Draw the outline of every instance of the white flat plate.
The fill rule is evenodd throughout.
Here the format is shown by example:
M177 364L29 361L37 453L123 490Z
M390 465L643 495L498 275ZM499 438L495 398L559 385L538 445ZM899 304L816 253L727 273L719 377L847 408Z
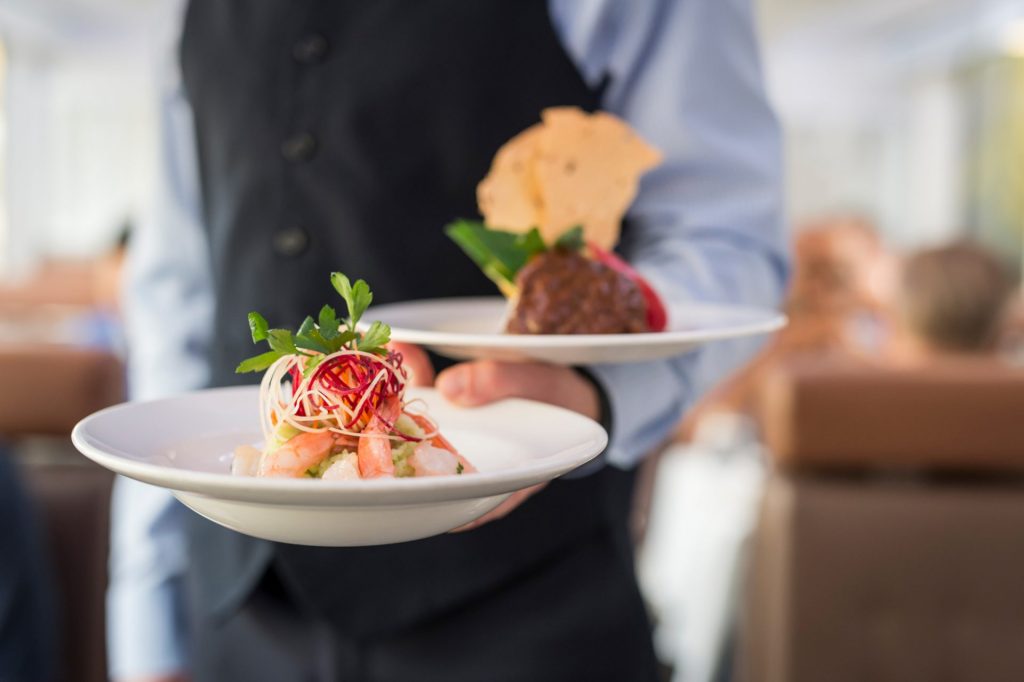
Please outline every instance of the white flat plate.
M502 297L467 298L425 300L372 307L364 316L364 320L381 320L391 326L393 340L423 345L442 355L458 359L486 359L516 361L533 360L565 365L618 363L651 361L684 354L707 342L770 333L784 326L787 318L774 310L746 307L703 304L681 304L669 308L669 329L656 333L584 335L522 335L502 333L507 304Z
M229 475L231 453L238 444L262 445L258 422L258 390L254 387L205 390L150 402L126 403L102 410L81 421L72 432L73 445L90 459L119 474L171 490L182 502L213 521L247 534L283 542L336 546L379 544L411 540L441 533L480 517L516 490L551 480L589 461L605 448L608 436L599 424L573 412L537 402L513 399L474 409L458 408L443 400L432 388L410 388L406 398L423 400L445 436L479 469L479 473L436 477L342 481L240 477Z

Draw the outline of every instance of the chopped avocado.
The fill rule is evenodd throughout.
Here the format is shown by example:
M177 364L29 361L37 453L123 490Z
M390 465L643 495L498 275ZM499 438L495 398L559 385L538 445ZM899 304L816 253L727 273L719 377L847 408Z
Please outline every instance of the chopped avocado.
M271 452L277 449L292 438L301 433L300 430L285 422L281 422L276 428L274 432L272 442L269 444L268 451Z
M413 442L404 441L392 447L392 458L395 468L395 477L411 477L416 474L412 466L408 461L414 451L417 444Z
M426 434L424 430L410 417L404 413L399 416L395 423L395 429L402 434L413 438L422 439Z
M319 463L318 465L307 470L307 475L316 478L321 478L326 471L335 463L347 457L354 457L357 455L352 451L346 450L326 458Z

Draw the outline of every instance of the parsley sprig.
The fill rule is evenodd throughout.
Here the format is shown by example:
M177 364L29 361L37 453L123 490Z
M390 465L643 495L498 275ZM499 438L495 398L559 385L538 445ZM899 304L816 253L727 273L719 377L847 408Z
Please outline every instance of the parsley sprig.
M388 353L385 346L390 339L390 326L375 320L364 333L357 330L358 323L374 298L367 283L361 279L351 282L348 277L338 271L331 274L331 283L345 302L348 313L347 317L339 320L335 309L328 305L322 307L316 320L311 316L306 317L296 332L284 329L271 329L266 319L257 312L249 312L248 321L254 344L267 341L270 350L242 361L236 369L236 373L243 373L263 371L279 359L287 355L298 355L310 358L305 369L307 376L327 356L343 349L356 350L381 355Z

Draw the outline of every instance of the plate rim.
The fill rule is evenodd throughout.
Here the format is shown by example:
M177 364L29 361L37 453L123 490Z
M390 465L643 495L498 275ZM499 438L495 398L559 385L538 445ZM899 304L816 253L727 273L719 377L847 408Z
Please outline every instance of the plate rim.
M679 304L679 308L715 308L765 315L765 320L734 325L717 330L684 330L619 334L520 334L456 332L420 329L392 325L379 311L391 308L445 304L467 305L491 304L506 300L499 296L458 296L450 297L419 299L371 306L364 317L380 320L391 325L391 338L396 341L433 346L536 350L544 349L601 348L637 346L658 347L702 343L769 333L779 330L788 323L788 316L777 310L754 306L692 302Z
M250 394L259 391L257 386L237 386L196 390L148 400L123 402L97 411L79 421L72 430L71 441L84 456L115 473L172 491L179 491L222 500L307 507L360 507L412 505L472 499L513 492L533 484L554 479L587 463L606 450L609 437L607 431L594 420L565 408L536 401L517 398L505 399L509 402L551 411L576 421L588 430L586 440L560 450L540 460L509 470L477 472L470 476L391 478L351 481L316 481L300 479L269 479L177 468L130 458L116 448L104 449L89 431L90 426L116 412L133 410L145 405L185 400L191 396L224 393ZM418 398L424 393L437 393L434 388L414 387L409 389Z

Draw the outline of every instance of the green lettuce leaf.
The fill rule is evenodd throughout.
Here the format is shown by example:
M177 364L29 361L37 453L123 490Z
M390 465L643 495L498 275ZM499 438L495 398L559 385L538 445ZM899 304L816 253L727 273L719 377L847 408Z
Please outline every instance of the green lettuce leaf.
M446 233L483 271L507 296L515 290L515 278L519 271L533 255L546 251L547 248L538 230L534 228L526 233L516 233L492 229L478 221L458 220L448 225L445 229Z

